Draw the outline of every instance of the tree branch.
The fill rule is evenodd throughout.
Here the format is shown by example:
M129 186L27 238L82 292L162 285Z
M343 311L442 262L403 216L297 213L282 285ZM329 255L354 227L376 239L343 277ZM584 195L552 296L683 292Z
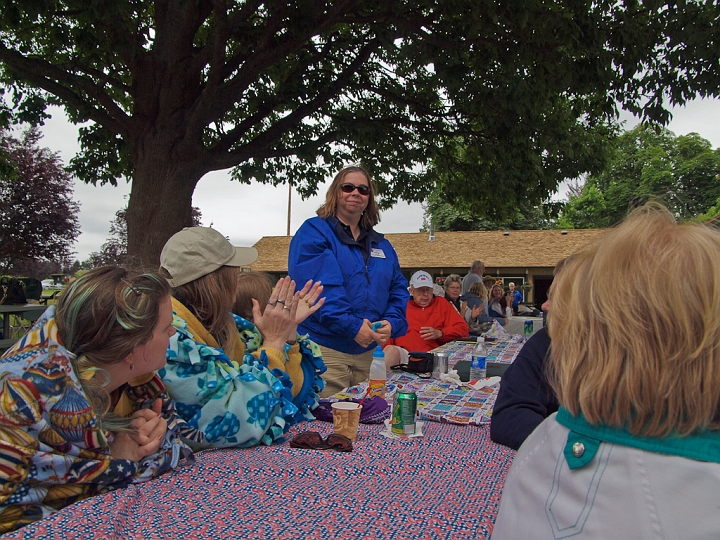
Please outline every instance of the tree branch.
M379 40L373 38L361 49L356 57L326 90L307 103L299 107L267 129L245 145L249 152L260 152L272 142L277 139L294 125L318 110L346 87L360 67L364 64L379 45ZM232 129L222 140L219 148L225 150L232 146L246 131L241 132L237 129Z
M70 105L80 111L88 111L88 117L92 120L117 133L124 137L128 136L131 130L130 117L122 111L110 97L96 85L84 78L67 72L48 62L32 57L24 56L0 43L0 60L4 62L11 68L33 85L39 87L56 96ZM98 102L106 111L91 105L77 93L60 83L76 87Z

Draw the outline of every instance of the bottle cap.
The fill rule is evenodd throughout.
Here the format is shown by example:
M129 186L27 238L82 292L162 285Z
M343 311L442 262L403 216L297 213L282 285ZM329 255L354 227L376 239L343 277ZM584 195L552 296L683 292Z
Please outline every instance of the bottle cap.
M382 347L383 346L377 345L373 356L380 356L380 355L384 356L384 353Z

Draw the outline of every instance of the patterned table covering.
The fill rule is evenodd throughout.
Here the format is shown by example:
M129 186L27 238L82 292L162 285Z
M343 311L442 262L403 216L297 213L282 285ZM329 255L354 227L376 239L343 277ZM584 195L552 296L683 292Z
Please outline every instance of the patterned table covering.
M380 436L381 425L362 425L352 453L294 449L286 442L268 447L206 451L196 454L196 461L159 478L79 502L50 517L2 537L6 539L170 538L355 539L445 539L490 538L499 505L504 481L515 452L490 440L488 426L463 426L437 422L425 422L423 437L397 439ZM294 426L289 435L301 430L314 430L326 435L333 429L330 423L315 421Z
M516 335L507 340L501 340L490 342L485 342L488 354L487 358L488 362L493 362L505 364L509 364L513 362L525 343L525 339L522 336ZM455 341L443 345L434 350L434 352L441 351L447 352L449 356L448 366L452 367L459 361L470 360L475 343L459 341Z
M415 374L399 371L394 371L388 374L386 399L391 405L396 391L400 388L416 391L418 398L418 415L422 418L447 423L480 425L489 423L500 384L476 390L466 385L459 386L434 379L424 379ZM488 362L512 363L525 343L521 335L507 341L488 342ZM449 356L448 363L451 368L459 361L470 360L475 343L451 342L435 350L447 352ZM334 399L356 398L365 394L368 383L361 383L333 396Z

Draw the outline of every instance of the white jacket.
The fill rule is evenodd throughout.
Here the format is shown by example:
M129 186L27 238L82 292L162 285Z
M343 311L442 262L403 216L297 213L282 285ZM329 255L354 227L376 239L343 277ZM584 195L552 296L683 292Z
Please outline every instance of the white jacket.
M506 481L492 540L536 540L570 538L574 540L720 539L720 433L710 431L694 437L659 439L637 438L624 431L590 425L581 417L575 418L562 408L538 426L519 449Z

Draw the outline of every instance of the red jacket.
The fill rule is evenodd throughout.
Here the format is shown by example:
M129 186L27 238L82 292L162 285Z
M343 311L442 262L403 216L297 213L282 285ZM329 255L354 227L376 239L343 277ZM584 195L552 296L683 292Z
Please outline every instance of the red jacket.
M443 344L469 335L469 326L453 305L441 298L435 297L426 308L421 308L414 300L410 299L407 304L406 313L408 324L408 331L404 336L388 340L387 344L393 344L404 348L410 352L427 352ZM443 334L438 340L425 340L420 335L420 327L428 326L442 330Z

